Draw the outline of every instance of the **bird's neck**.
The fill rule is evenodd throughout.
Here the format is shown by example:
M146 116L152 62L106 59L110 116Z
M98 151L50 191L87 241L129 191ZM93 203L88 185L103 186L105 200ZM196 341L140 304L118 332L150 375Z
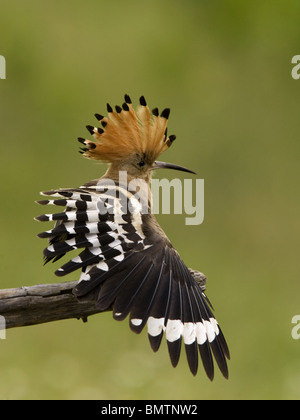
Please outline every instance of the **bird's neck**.
M108 179L114 182L121 187L125 188L133 194L142 202L148 207L150 214L151 212L151 190L150 186L151 180L151 172L141 175L141 177L137 177L121 168L119 166L115 166L111 164L104 175L100 179Z

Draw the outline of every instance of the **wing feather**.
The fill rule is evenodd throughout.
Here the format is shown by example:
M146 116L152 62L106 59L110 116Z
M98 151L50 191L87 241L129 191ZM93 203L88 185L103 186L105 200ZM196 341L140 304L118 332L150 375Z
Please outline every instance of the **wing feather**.
M214 375L213 357L224 376L229 377L226 359L229 359L229 351L224 336L213 315L210 302L176 251L158 226L153 215L131 214L127 211L129 201L133 199L129 192L120 186L117 188L109 186L100 194L94 181L77 189L64 189L48 191L42 194L56 198L39 201L40 205L66 206L65 210L59 213L47 214L37 217L39 221L56 221L54 228L41 233L37 236L49 239L49 246L44 250L45 262L57 260L72 251L80 250L79 254L62 265L56 272L59 277L72 272L78 269L82 270L79 282L72 292L80 299L92 293L100 310L112 309L114 319L122 320L129 316L130 329L139 334L147 323L150 346L155 352L159 349L163 335L165 334L171 363L175 367L179 360L183 341L190 371L195 375L198 369L198 358L199 354L208 377L212 380ZM116 202L111 202L112 196ZM151 223L154 228L150 229Z

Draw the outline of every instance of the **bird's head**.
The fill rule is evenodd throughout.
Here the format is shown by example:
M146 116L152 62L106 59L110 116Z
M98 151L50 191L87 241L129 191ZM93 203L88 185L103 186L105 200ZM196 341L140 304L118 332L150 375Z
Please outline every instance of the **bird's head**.
M136 112L133 108L131 100L129 96L125 94L125 101L122 106L116 106L114 111L108 103L107 106L108 118L96 113L95 115L102 127L94 127L88 124L87 128L94 138L94 141L81 138L77 139L85 146L80 151L85 157L96 160L109 163L110 165L106 177L117 178L120 171L126 171L129 178L139 178L148 181L154 169L168 168L193 173L193 171L177 165L157 161L158 156L170 147L176 137L173 135L168 136L167 131L167 125L170 109L166 107L160 114L156 107L151 112L143 96L140 97L140 105Z

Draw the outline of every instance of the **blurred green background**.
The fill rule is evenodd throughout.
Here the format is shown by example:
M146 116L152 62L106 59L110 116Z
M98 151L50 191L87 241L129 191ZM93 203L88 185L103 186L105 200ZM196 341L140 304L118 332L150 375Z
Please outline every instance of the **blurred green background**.
M129 331L128 321L115 322L110 313L91 317L87 324L76 320L61 321L44 325L8 330L6 340L0 340L0 399L298 399L300 395L300 340L291 339L292 317L300 313L299 252L299 123L300 81L291 77L292 57L300 53L299 1L163 0L141 1L64 0L47 2L37 0L1 1L0 26L0 54L7 59L7 79L0 80L1 188L1 288L57 282L53 273L59 264L42 266L42 250L47 243L35 236L46 227L34 221L33 217L44 211L34 203L41 191L53 188L77 186L104 173L105 166L83 159L78 152L77 136L88 136L84 125L94 123L93 113L106 113L105 103L122 104L124 92L130 94L136 105L139 95L145 95L150 107L171 107L169 134L176 133L177 141L161 159L189 167L197 172L197 178L205 178L205 220L201 226L185 226L185 215L157 216L160 222L188 266L203 271L208 277L207 292L231 349L230 378L227 382L218 371L212 384L201 370L195 378L189 372L183 351L178 368L173 369L168 358L166 342L156 355L152 352L145 332L138 336ZM166 171L155 176L182 177L186 175ZM62 280L68 281L77 279L76 273Z

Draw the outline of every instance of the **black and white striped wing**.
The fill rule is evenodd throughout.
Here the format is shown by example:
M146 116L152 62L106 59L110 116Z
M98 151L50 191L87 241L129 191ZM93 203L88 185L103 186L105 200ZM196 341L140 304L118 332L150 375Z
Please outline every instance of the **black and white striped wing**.
M141 225L140 215L138 211L134 214L128 212L128 206L139 206L139 203L132 194L128 193L125 189L108 187L100 194L97 185L75 189L62 189L43 192L43 195L55 197L55 199L37 201L43 205L49 204L66 207L64 211L53 214L46 214L36 217L37 221L55 221L56 223L53 229L41 233L37 236L49 239L50 244L44 251L45 262L58 260L68 252L82 248L80 254L74 257L54 273L59 276L63 276L80 268L83 270L79 281L95 280L101 272L108 274L115 265L119 265L132 250L138 251L144 248L144 236L141 229L137 228Z
M133 256L132 265L103 284L99 291L98 298L99 307L103 310L113 305L113 315L116 320L123 320L129 315L130 329L139 334L147 323L148 335L153 351L158 351L164 332L167 340L170 358L173 366L177 365L180 356L182 340L185 345L187 359L191 372L196 375L198 367L198 351L199 351L206 373L211 380L214 375L213 354L221 371L225 377L229 376L225 357L229 358L229 353L225 339L213 315L205 296L176 251L168 245L159 243ZM80 283L77 291L80 295Z
M80 253L55 272L60 276L81 268L82 272L78 283L73 292L80 299L89 293L93 293L100 310L112 309L115 320L123 320L129 315L130 329L139 334L147 323L150 346L157 352L164 333L166 337L172 366L177 366L180 356L182 340L185 346L187 358L191 372L195 375L197 371L199 353L208 376L212 381L214 374L213 355L224 377L228 377L226 357L229 359L229 352L224 336L213 315L207 298L167 238L154 229L146 229L151 223L152 214L141 214L139 201L126 190L119 187L117 195L113 189L109 188L100 194L95 186L76 189L64 189L47 192L43 194L54 196L55 200L43 200L39 204L50 204L67 206L64 212L39 216L36 220L45 221L52 220L57 222L54 228L38 235L50 239L50 244L44 251L46 261L55 260L70 251L82 248ZM137 211L128 212L128 203ZM108 199L113 195L114 202Z

